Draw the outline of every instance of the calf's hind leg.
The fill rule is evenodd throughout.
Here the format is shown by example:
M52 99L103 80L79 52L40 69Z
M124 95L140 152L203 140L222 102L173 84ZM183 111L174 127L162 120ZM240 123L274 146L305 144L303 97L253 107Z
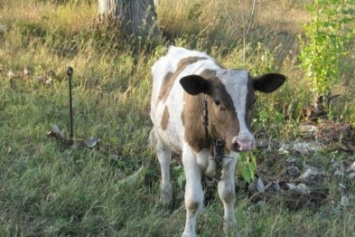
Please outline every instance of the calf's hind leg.
M150 134L150 141L152 146L155 145L155 147L158 159L161 167L161 171L160 196L160 203L165 206L171 205L172 201L172 189L170 179L170 170L169 170L171 159L172 154L171 149L170 149L164 145L160 139L156 135L154 129L153 129Z

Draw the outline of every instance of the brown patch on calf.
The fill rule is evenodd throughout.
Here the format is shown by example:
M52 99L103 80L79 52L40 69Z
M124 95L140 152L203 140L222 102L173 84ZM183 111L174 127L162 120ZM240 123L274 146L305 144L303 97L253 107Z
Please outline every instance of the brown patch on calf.
M224 84L221 83L217 77L218 82L215 83L211 100L210 100L208 105L209 113L209 132L213 139L223 140L225 142L227 151L236 150L236 148L232 143L233 137L238 135L240 130L239 123L235 109L235 106L232 99L230 95L227 91ZM219 107L214 103L219 100Z
M185 92L183 97L185 104L184 109L182 113L182 119L185 129L185 138L188 143L194 151L199 152L205 148L209 148L211 142L210 135L210 131L206 142L206 132L202 122L203 118L204 95L203 94L196 96L192 96ZM206 69L199 75L212 82L216 82L220 79L215 78L216 72L213 70ZM209 100L208 104L209 106L214 101ZM209 117L209 126L211 122ZM210 111L210 107L208 110Z
M175 80L173 79L172 79L174 74L171 72L169 72L165 75L164 80L160 89L160 93L158 99L158 101L166 101L167 98L169 94Z
M200 60L203 60L207 58L203 57L188 57L180 60L177 66L177 70L174 72L168 72L165 76L162 85L160 89L160 93L158 99L158 101L163 101L165 102L167 98L170 93L172 87L175 81L181 72L188 66Z
M205 148L210 147L206 141L205 134L205 130L202 123L203 107L203 95L194 96L184 93L184 98L185 104L184 109L182 113L182 117L184 122L185 130L185 138L188 143L194 151L198 152Z
M169 111L167 106L165 106L161 122L161 125L163 129L164 130L168 129L167 128L170 116Z

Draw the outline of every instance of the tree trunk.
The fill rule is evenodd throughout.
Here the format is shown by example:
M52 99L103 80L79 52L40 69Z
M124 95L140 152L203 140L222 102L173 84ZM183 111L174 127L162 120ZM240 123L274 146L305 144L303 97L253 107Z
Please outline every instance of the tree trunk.
M125 34L129 36L152 37L156 37L161 34L160 30L156 24L156 14L155 9L154 0L98 0L99 6L99 12L100 16L104 18L108 18L118 22Z

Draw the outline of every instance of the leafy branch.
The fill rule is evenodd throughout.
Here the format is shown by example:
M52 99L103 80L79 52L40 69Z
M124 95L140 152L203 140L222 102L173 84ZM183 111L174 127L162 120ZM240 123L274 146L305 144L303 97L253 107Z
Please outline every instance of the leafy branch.
M308 6L307 10L311 15L311 21L304 26L305 37L300 37L301 52L299 57L301 61L301 66L305 72L305 79L310 83L311 92L315 94L315 98L322 95L330 94L331 88L338 83L342 76L341 64L340 63L342 58L348 55L346 45L354 35L354 29L350 29L347 25L355 19L355 0L315 0L313 4Z

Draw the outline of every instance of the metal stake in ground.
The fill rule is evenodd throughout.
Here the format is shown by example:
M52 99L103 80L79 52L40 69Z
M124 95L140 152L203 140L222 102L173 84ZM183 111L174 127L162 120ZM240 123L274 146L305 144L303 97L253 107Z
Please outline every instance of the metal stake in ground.
M66 73L68 78L69 90L69 117L70 127L69 144L72 145L73 145L74 141L73 134L73 116L72 99L72 82L73 68L69 66L70 67L67 67Z

